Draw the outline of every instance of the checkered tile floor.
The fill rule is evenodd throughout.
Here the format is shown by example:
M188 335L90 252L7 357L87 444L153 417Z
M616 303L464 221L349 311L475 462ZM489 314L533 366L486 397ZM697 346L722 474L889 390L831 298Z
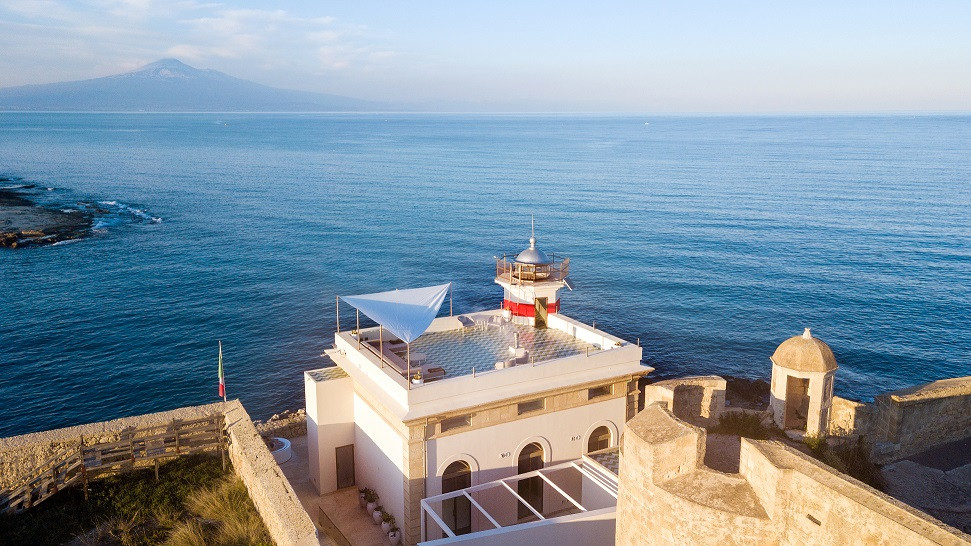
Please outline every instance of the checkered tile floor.
M606 468L614 473L619 475L619 448L615 447L587 454L589 457Z
M508 348L514 344L516 331L520 334L519 345L526 348L535 363L585 353L588 349L591 353L598 350L596 346L579 340L563 332L553 329L536 329L532 327L508 323L500 326L480 325L454 330L424 334L411 344L411 354L422 353L426 356L425 364L432 366L438 366L446 370L446 378L471 374L474 367L477 371L492 371L497 361L510 358Z

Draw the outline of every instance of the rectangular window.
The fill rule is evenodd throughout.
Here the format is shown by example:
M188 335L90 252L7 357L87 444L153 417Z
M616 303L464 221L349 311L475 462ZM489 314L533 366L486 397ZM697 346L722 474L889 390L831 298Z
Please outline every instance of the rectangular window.
M455 429L470 426L471 422L471 415L463 415L449 418L442 420L440 424L440 431L444 433L444 432Z
M541 399L530 400L532 401L523 402L518 404L518 414L520 415L531 412L538 411L545 409L545 398L539 398Z
M601 397L608 396L612 394L612 385L606 385L589 389L588 390L588 400L590 400Z

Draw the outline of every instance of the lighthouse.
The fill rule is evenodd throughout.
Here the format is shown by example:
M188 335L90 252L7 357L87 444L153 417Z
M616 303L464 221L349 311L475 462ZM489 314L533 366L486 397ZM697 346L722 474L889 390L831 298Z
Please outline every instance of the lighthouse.
M504 288L502 307L515 323L530 325L539 328L546 328L548 315L558 313L560 291L565 287L573 289L568 279L569 267L569 258L559 258L552 253L548 255L538 248L533 227L528 247L513 257L505 254L496 260L496 273L495 282Z

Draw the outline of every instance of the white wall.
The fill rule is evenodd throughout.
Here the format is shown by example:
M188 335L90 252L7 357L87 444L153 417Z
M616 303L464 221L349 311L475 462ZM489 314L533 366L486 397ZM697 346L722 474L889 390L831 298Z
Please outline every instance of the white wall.
M428 481L426 485L426 496L431 497L441 493L441 476L447 465L459 458L472 463L472 486L518 474L518 457L521 450L532 441L544 446L544 466L578 459L585 453L589 432L595 424L607 424L612 431L611 446L618 446L617 430L626 422L626 396L570 409L553 412L434 439L428 442ZM573 505L548 488L543 508L548 511ZM510 502L503 504L505 511L494 515L501 521L515 520L516 501L509 494ZM473 530L481 528L474 521Z
M368 403L355 393L353 399L355 422L355 469L358 486L373 488L380 497L379 503L400 522L404 522L404 454L406 447L406 440L377 413Z
M336 468L336 447L355 443L354 428L353 384L350 377L346 377L319 382L312 379L309 374L305 374L305 392L307 412L308 452L310 478L319 494L323 494L335 491L337 487Z

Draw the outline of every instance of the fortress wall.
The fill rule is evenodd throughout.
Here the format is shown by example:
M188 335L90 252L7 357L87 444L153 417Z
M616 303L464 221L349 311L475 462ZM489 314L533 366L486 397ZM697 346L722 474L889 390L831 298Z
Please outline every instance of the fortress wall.
M250 496L276 545L281 546L297 545L306 546L318 544L316 527L302 506L295 492L283 474L244 408L237 399L226 404L226 414L227 428L230 440L229 454L236 472L246 486Z
M620 544L773 544L784 545L823 544L856 544L971 545L971 537L923 513L838 472L808 456L779 443L742 439L740 451L740 472L736 476L713 471L700 464L704 454L704 431L676 419L663 404L652 405L626 424L620 463L616 542Z
M762 442L742 439L740 471L763 500L771 499L765 490L774 490L774 503L765 507L776 527L779 544L791 545L814 544L906 544L921 545L944 544L968 544L969 537L927 515L834 470L808 456L775 442Z
M222 412L223 402L180 408L172 410L68 427L4 438L0 439L0 489L6 489L21 476L39 466L64 449L77 448L83 439L84 445L119 441L124 429L154 426L161 426L171 423L173 419L188 420L200 418Z
M910 456L937 445L971 436L971 376L937 381L889 393L875 397L876 411L870 439L875 446L875 459L880 463L886 463Z
M645 407L655 402L662 402L680 419L693 423L707 423L716 421L724 410L725 406L726 380L717 376L702 376L673 379L662 381L648 385L644 388L645 396Z
M865 403L834 396L831 405L828 428L828 434L835 435L867 434L871 424L874 406Z
M620 460L620 484L618 497L616 543L621 544L759 544L766 543L766 520L715 509L700 503L690 495L669 490L662 485L697 474L704 456L704 430L679 422L662 404L647 408L629 422L623 439L622 456Z

